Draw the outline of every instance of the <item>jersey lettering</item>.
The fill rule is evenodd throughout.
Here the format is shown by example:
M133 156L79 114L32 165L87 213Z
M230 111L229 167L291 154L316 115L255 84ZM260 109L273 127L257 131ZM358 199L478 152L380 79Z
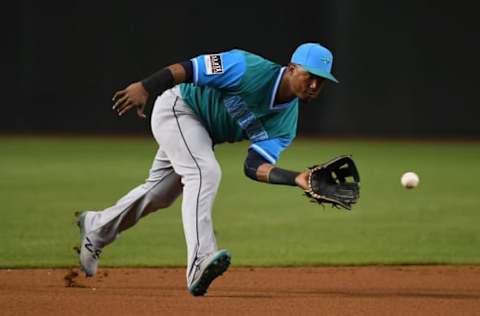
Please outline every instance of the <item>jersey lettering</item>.
M224 104L229 114L239 125L247 134L249 138L252 142L256 142L268 139L268 134L260 121L248 108L246 103L241 97L237 96L232 96L225 98Z

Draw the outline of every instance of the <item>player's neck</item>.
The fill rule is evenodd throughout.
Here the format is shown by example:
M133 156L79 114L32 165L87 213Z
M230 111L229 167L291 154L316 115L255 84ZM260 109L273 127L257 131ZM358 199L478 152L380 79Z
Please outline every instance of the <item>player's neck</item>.
M296 97L296 95L291 91L289 81L289 77L287 71L285 71L283 75L278 89L275 97L275 101L274 104L281 104L286 103L290 101Z

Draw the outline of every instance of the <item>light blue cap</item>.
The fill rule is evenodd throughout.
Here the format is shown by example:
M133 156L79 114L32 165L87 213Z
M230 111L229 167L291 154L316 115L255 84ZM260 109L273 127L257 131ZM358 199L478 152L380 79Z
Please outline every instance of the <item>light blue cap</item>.
M291 63L301 65L304 69L313 74L327 79L338 83L338 80L331 74L331 70L333 62L333 57L332 53L328 49L317 43L306 43L299 46L292 55Z

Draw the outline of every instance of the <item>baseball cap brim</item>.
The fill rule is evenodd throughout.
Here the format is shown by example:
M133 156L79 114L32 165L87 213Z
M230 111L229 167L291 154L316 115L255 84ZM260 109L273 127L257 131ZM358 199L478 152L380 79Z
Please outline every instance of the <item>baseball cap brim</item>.
M331 73L329 73L317 68L309 67L302 65L303 68L309 72L320 77L327 79L336 83L340 83L339 82Z

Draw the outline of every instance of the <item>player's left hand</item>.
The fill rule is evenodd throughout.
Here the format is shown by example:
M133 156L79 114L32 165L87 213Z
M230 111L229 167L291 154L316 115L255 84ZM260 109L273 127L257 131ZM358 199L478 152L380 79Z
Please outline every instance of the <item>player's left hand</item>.
M142 118L146 117L144 113L145 106L147 102L149 94L148 93L143 86L141 82L136 82L131 84L126 88L115 93L112 99L114 103L112 109L117 111L118 115L120 116L135 107L137 108L137 115Z

